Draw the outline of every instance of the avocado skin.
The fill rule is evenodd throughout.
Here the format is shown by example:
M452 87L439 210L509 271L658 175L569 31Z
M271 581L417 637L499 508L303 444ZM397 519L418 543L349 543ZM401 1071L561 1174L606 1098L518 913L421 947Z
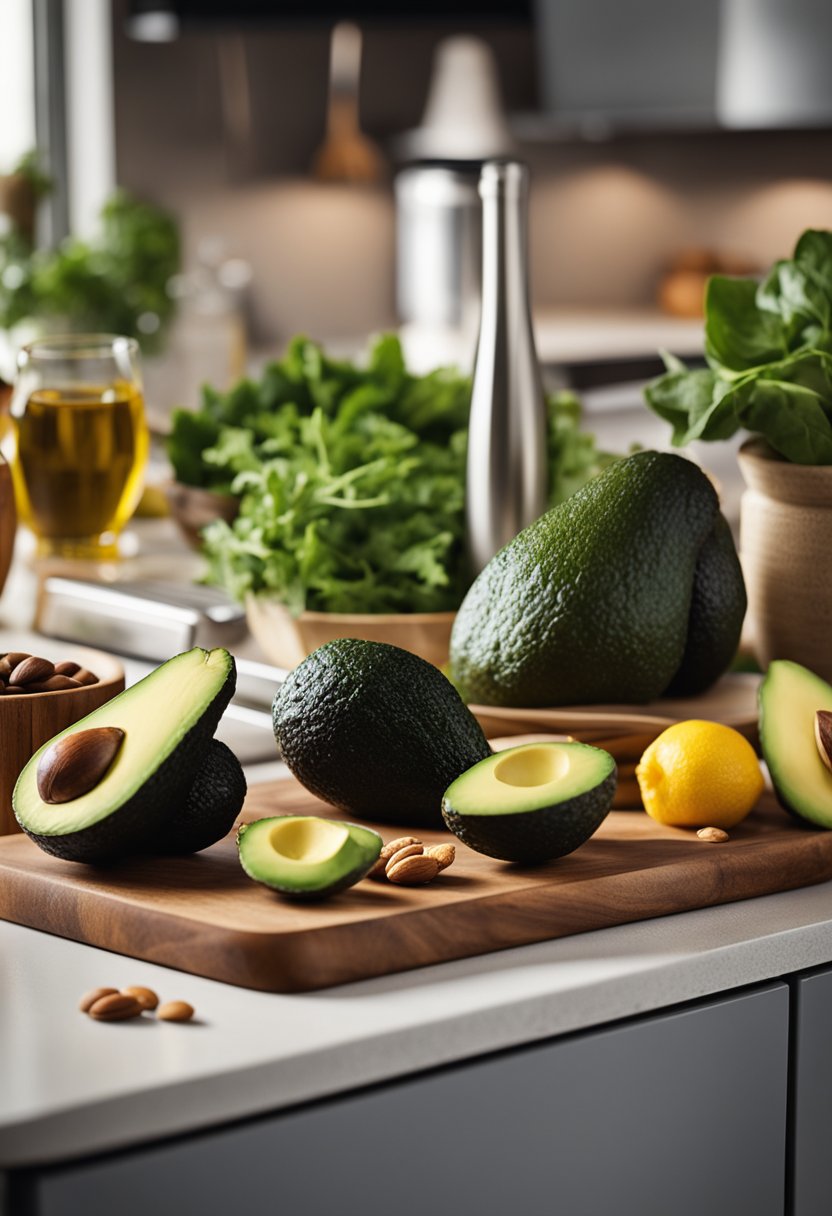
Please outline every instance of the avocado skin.
M480 853L500 860L529 865L540 864L572 853L593 835L609 812L617 785L617 769L613 771L596 787L555 806L526 812L501 815L456 814L443 798L442 813L446 826L467 846Z
M451 638L451 674L465 701L496 706L542 707L566 704L644 702L663 694L684 660L697 561L719 514L717 494L699 467L677 455L645 451L615 462L565 502L543 515L500 551L476 578L457 615Z
M273 701L274 734L284 760L296 778L315 795L353 815L379 822L425 827L442 826L441 803L444 790L464 771L492 753L481 728L452 685L437 668L412 653L388 644L352 639L336 639L315 650L289 675Z
M162 854L182 855L201 851L224 837L231 829L242 807L247 791L247 784L240 762L230 748L213 738L210 743L202 766L183 804L173 812L159 836L153 851Z
M741 567L728 523L720 513L701 550L696 568L685 652L680 666L664 694L676 696L696 695L709 688L730 665L737 651L747 606L747 597Z
M136 854L154 851L152 846L162 835L172 807L184 802L201 768L207 751L223 713L234 693L236 685L236 666L232 657L225 682L203 714L170 755L130 799L110 815L85 829L63 835L43 835L31 832L22 824L23 829L44 851L62 859L96 865L107 864Z

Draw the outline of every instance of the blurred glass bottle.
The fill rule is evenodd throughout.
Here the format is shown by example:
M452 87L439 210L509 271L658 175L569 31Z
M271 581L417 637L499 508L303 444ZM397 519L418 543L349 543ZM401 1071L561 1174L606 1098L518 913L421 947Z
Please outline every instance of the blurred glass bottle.
M511 160L486 161L480 175L479 190L483 206L482 306L471 401L466 492L466 519L470 559L476 572L503 546L544 511L546 503L546 409L531 320L528 266L528 172L524 164Z

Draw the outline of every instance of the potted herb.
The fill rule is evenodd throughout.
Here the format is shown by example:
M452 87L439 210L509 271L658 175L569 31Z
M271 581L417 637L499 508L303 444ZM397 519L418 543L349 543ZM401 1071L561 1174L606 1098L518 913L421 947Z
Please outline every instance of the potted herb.
M777 261L764 281L716 276L710 279L706 293L705 338L707 369L688 369L674 356L664 356L668 372L646 388L649 407L673 425L673 444L725 439L744 429L753 435L742 447L738 458L748 488L742 500L740 544L758 658L765 665L775 658L793 658L832 680L832 632L829 628L828 596L832 590L828 559L832 538L832 232L808 230L800 237L792 259Z

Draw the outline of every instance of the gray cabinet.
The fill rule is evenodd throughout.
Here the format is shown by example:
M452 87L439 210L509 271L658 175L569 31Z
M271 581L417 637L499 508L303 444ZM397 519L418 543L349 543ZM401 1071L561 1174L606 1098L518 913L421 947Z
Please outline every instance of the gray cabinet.
M13 1184L26 1216L148 1216L284 1210L298 1216L361 1212L363 1216L466 1216L741 1216L784 1216L789 994L786 984L775 984L488 1058L192 1138L85 1163L30 1173Z
M793 1087L791 1152L792 1216L828 1216L832 1208L832 969L825 968L816 972L794 977L792 984L792 1007L794 1052L792 1080Z

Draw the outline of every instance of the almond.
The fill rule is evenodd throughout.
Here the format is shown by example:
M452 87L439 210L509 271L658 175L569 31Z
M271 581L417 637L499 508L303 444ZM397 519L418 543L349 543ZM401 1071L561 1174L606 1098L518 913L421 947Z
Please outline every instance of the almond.
M43 752L37 765L37 786L39 795L44 802L55 804L71 801L85 794L100 782L112 764L124 738L124 731L115 727L100 727L75 732L60 738Z
M78 663L70 661L65 661L55 664L54 670L56 674L74 677L81 669Z
M97 1020L112 1021L125 1020L139 1016L143 1011L143 1007L137 999L129 994L117 992L103 996L93 1003L88 1010L89 1015Z
M3 657L10 665L12 670L22 662L31 657L27 652L7 652Z
M99 682L98 677L87 669L81 668L74 674L74 678L79 685L91 685Z
M413 856L421 856L424 852L424 846L420 843L415 843L404 846L391 855L386 863L385 872L388 876L392 867L408 857Z
M430 882L439 872L439 864L436 858L419 853L408 855L393 864L389 863L386 871L388 880L393 883L401 885L420 885Z
M455 846L451 844L442 844L430 847L425 850L425 855L436 859L439 865L440 871L445 869L451 865L455 859Z
M379 879L384 879L386 865L390 858L401 849L411 845L422 845L421 841L413 837L402 837L393 840L382 846L378 859L373 867L369 872L368 877Z
M121 992L135 998L142 1006L145 1010L155 1010L159 1004L159 997L153 990L143 986L134 985L123 988Z
M12 671L8 681L10 686L18 687L45 680L54 675L54 666L49 660L36 656L29 656L16 665Z
M180 1000L173 1000L160 1005L157 1011L157 1018L168 1021L179 1022L189 1021L194 1015L194 1008L187 1002Z
M118 990L111 987L100 987L89 991L82 997L79 1003L79 1011L88 1013L92 1005L102 998L106 996L117 994Z
M721 843L729 840L729 834L725 831L716 827L705 827L697 831L697 837L704 842L715 843Z
M16 691L24 691L27 693L34 693L58 691L81 687L77 680L67 676L59 674L54 674L45 680L33 682Z

